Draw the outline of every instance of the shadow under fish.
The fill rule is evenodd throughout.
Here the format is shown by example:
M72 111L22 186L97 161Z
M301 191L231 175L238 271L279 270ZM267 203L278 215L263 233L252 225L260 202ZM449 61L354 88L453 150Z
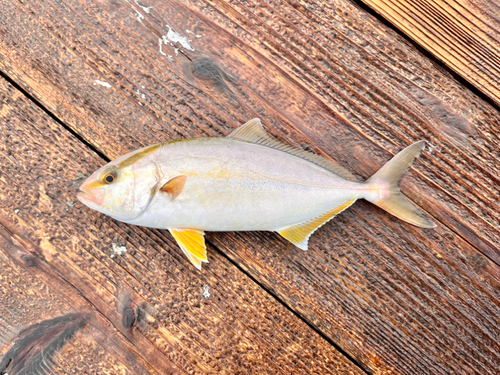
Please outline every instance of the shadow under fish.
M76 332L83 328L90 317L88 313L73 313L47 320L34 324L20 332L16 341L12 347L6 354L0 364L0 375L8 374L13 375L45 374L51 372L51 359L55 352L61 348L67 340L73 337Z

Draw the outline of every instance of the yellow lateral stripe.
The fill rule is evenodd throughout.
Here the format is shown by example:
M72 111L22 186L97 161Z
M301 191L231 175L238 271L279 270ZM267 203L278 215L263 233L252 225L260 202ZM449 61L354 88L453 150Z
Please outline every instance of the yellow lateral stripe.
M298 224L279 232L279 234L303 250L307 250L307 243L310 236L315 231L324 224L333 218L333 217L347 208L355 202L355 200L347 202L324 214L310 221L303 223Z
M104 186L104 183L99 180L94 180L96 181L93 181L84 186L85 189L91 189L98 188Z
M124 168L128 166L133 164L139 160L149 155L154 152L161 147L161 143L159 144L158 144L147 147L140 151L136 153L119 163L119 168Z

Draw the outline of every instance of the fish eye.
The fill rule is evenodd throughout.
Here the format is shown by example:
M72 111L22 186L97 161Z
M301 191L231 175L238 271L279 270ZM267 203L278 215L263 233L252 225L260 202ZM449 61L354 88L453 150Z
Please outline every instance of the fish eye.
M117 177L116 172L112 171L111 171L103 174L102 178L103 182L107 184L111 184L115 182Z

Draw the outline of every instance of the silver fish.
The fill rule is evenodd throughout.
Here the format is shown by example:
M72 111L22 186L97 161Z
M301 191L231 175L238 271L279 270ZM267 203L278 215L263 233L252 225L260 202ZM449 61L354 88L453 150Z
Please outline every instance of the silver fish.
M266 132L258 119L252 119L225 138L196 138L162 143L131 152L105 165L84 181L77 198L88 207L130 224L169 230L191 262L199 269L207 260L204 231L274 231L306 251L310 234L362 197L407 222L425 228L436 226L422 211L412 204L400 193L399 180L424 147L424 141L417 142L404 149L365 182L360 182L348 171L330 160L280 142Z

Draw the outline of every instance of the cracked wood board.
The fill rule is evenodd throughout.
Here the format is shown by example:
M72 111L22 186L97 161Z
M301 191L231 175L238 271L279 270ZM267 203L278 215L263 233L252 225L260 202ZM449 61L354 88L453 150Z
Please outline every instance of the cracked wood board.
M98 307L90 305L79 293L78 289L62 278L51 267L38 257L44 257L41 248L27 238L2 216L0 220L0 264L2 271L0 275L0 324L1 328L0 339L1 346L0 355L1 358L16 340L19 331L41 321L54 318L68 313L79 312L89 313L90 318L82 329L51 357L44 357L45 363L53 363L52 373L58 374L105 373L138 375L167 373L174 374L183 374L157 351L156 370L144 360L143 355L152 349L152 345L143 338L135 336L134 344L141 347L140 351L129 342L108 319L104 317ZM40 370L39 374L46 374Z

